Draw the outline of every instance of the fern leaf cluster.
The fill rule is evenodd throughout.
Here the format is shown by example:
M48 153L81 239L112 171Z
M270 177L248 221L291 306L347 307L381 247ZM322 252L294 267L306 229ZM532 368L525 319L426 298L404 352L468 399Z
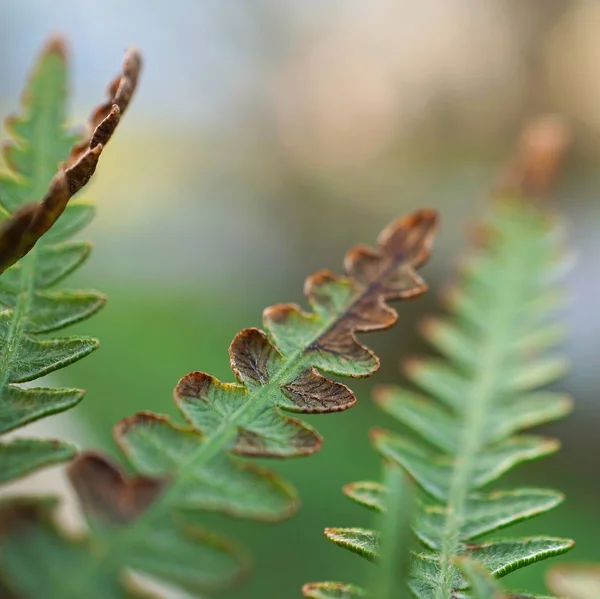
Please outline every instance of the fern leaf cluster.
M113 82L110 100L95 113L90 122L90 133L83 138L74 135L65 128L66 80L66 56L62 41L55 40L46 46L24 95L22 114L7 120L7 127L15 140L4 148L5 159L11 171L0 175L0 305L0 433L6 433L38 419L71 408L83 398L83 391L75 389L56 389L21 385L55 371L87 355L97 347L97 341L86 336L56 337L54 332L95 313L105 302L105 296L95 291L73 291L57 286L68 274L81 265L90 253L89 243L68 240L89 222L93 215L93 207L82 202L68 202L91 178L103 148L113 133L134 89L139 69L139 56L135 52L127 55L125 72ZM0 443L0 482L10 481L46 465L66 461L75 455L75 447L62 441L18 438Z
M566 371L565 359L556 351L564 332L555 315L561 304L560 270L563 262L554 219L539 208L517 197L507 196L496 203L495 213L485 233L486 244L467 265L463 282L449 297L450 317L428 320L422 329L425 337L443 357L407 361L405 374L420 392L391 386L379 389L375 398L380 407L402 423L410 435L377 430L372 433L372 441L382 457L401 466L422 490L422 500L413 527L421 547L413 553L408 585L412 596L423 599L493 596L474 590L486 584L479 574L480 566L498 578L534 562L568 551L574 544L569 540L550 537L482 539L491 533L550 510L562 501L562 494L552 490L535 488L493 491L483 489L518 464L555 452L559 444L554 440L520 432L525 429L565 416L572 402L561 393L541 391L541 387L558 379ZM324 533L331 541L373 561L379 561L379 532L366 529L331 528ZM355 501L378 512L385 510L386 487L372 481L348 485L344 492ZM358 596L355 591L338 596Z
M32 599L130 597L139 596L125 576L128 569L141 572L195 594L211 594L244 575L248 560L240 549L201 526L206 509L234 516L276 521L293 513L298 506L294 490L270 471L257 467L247 457L292 457L312 454L321 447L321 438L312 427L283 413L331 413L349 408L357 401L349 387L324 377L321 372L353 377L367 377L379 367L378 358L357 340L356 333L383 329L392 326L398 317L387 301L412 297L423 292L427 287L415 270L428 259L438 217L432 211L422 210L395 222L383 232L375 249L359 245L346 255L346 277L323 271L308 278L305 289L312 311L307 313L295 304L276 305L264 311L265 332L254 328L242 330L230 346L230 363L237 383L224 383L205 373L193 372L182 378L175 390L174 398L188 425L180 427L165 416L143 412L119 422L114 435L135 474L127 475L122 467L95 451L79 455L67 469L91 528L87 538L75 540L65 537L53 522L53 502L24 500L9 505L1 519L11 523L0 536L0 575L7 589ZM74 575L56 578L55 573L66 569Z

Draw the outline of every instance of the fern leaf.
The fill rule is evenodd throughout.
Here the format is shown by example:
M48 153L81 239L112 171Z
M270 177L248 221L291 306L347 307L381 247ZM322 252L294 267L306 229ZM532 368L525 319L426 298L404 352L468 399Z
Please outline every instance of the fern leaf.
M61 40L53 40L45 48L23 96L23 113L8 120L7 126L15 141L5 147L5 158L12 172L0 174L0 200L2 207L0 230L0 335L0 435L38 419L71 408L83 399L83 391L75 389L30 388L19 385L55 371L87 355L97 347L97 340L78 336L48 338L44 336L92 315L105 304L105 295L95 291L75 291L52 288L86 259L90 250L89 243L68 241L70 237L86 225L93 215L93 207L84 203L69 203L69 199L85 185L92 175L103 147L109 140L133 91L139 68L139 58L136 53L127 55L124 74L118 77L117 92L90 120L90 133L81 141L65 128L65 107L67 96L66 52ZM0 443L0 482L6 482L29 473L43 466L66 461L75 454L73 445L58 440L16 439Z
M544 512L561 501L560 493L529 488L510 492L483 493L479 490L519 463L544 456L559 448L556 440L517 434L521 429L562 416L569 410L569 400L562 396L537 391L537 387L557 379L564 371L564 358L556 353L558 337L545 334L554 328L555 308L545 308L561 289L555 274L562 258L552 218L523 200L508 198L498 204L488 234L488 245L473 260L451 306L453 320L428 321L423 334L446 359L411 362L406 373L414 384L440 401L436 404L426 397L405 396L402 390L382 390L378 396L379 404L432 446L431 450L409 438L376 430L373 443L382 454L405 468L430 498L417 525L417 535L427 548L414 559L414 590L418 597L446 598L465 586L464 578L458 574L452 560L463 555L479 562L498 577L533 562L568 551L573 546L570 540L549 538L511 539L473 543L480 536ZM440 424L436 434L422 426L424 409L435 413ZM474 314L486 314L486 319L473 320L463 306L475 306ZM539 342L529 343L533 336Z
M367 596L366 591L356 586L343 583L333 582L324 582L320 583L309 583L303 586L302 591L304 596L310 599L359 599Z
M96 453L83 453L71 463L68 472L90 526L90 536L76 547L52 525L51 509L40 504L22 514L0 537L0 552L7 557L0 565L0 575L6 587L33 599L52 599L124 597L132 593L123 574L129 568L163 580L193 594L211 594L245 576L246 563L236 546L203 529L204 511L218 511L232 516L272 521L291 515L299 505L294 490L271 472L240 458L308 456L321 448L321 438L311 426L282 413L331 413L349 408L357 401L349 388L322 375L319 371L355 377L369 376L379 367L378 357L357 340L356 333L384 329L394 324L398 315L386 302L416 296L427 288L415 271L428 259L437 221L436 213L424 209L393 223L383 232L375 249L360 246L347 253L344 277L323 271L308 278L305 288L312 313L290 304L276 305L263 313L266 332L252 328L241 331L230 346L230 363L237 382L226 384L203 372L192 372L181 379L173 394L188 426L177 426L166 417L144 411L118 423L114 435L136 474L127 477L119 465ZM24 567L22 547L32 543L41 549ZM44 552L63 554L61 564L43 559ZM74 573L70 578L56 576L56 572L67 568ZM36 588L29 588L31 576L36 576Z
M475 585L484 590L485 582L478 576L481 567L497 578L535 562L566 552L574 545L570 540L550 537L504 538L483 541L479 538L552 509L564 499L560 493L551 490L530 488L493 492L482 490L516 465L552 453L559 447L556 440L521 434L522 430L566 415L572 402L564 395L537 389L563 375L566 362L557 350L561 337L555 321L561 289L558 276L563 257L554 219L515 194L498 201L486 235L487 244L469 263L462 286L450 296L450 317L426 321L422 333L444 358L410 360L406 366L406 375L421 392L395 387L379 388L374 400L386 411L401 422L412 435L375 430L371 440L384 458L402 467L423 491L413 528L423 548L413 554L409 585L413 595L420 599L449 599L475 596ZM379 559L379 533L375 530L328 528L325 535L333 542L374 562ZM346 486L344 492L356 502L378 512L385 510L387 488L375 482L361 482Z

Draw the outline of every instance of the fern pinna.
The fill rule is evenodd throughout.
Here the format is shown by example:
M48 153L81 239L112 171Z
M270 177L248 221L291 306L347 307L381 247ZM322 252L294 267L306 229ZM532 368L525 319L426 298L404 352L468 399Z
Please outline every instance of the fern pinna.
M88 181L92 175L104 146L109 140L134 91L140 61L136 52L129 53L125 60L123 73L111 85L109 101L98 108L92 116L89 133L83 137L75 135L65 128L66 80L66 56L63 42L57 39L48 44L42 54L23 97L23 113L6 121L15 141L5 146L4 155L11 172L0 174L0 302L3 307L0 316L0 433L5 433L48 415L66 410L77 404L83 397L82 390L24 387L19 385L55 371L87 355L97 347L97 340L85 337L49 337L45 335L94 314L104 303L106 298L99 292L54 289L55 285L84 261L90 252L89 243L68 241L71 236L85 226L93 216L93 208L86 203L69 201ZM45 465L65 461L74 455L75 447L62 441L18 438L0 443L0 482L10 481Z
M356 247L345 258L346 277L323 271L308 278L304 289L313 312L305 312L295 304L276 305L265 310L263 320L266 332L253 328L242 330L230 345L230 361L237 383L225 383L198 371L183 377L174 391L175 400L189 425L178 426L166 417L144 411L122 421L115 427L115 437L136 474L129 475L113 461L94 451L79 455L67 469L91 530L85 538L71 539L63 536L52 519L53 502L23 499L6 507L1 517L6 524L0 536L0 574L5 586L17 596L32 599L99 599L141 596L125 577L130 569L159 579L194 594L211 594L240 578L248 563L242 551L200 525L206 510L261 520L278 520L292 514L298 506L294 490L274 474L250 463L245 457L292 457L312 454L320 448L322 440L312 427L283 413L331 413L349 408L357 401L349 387L325 378L319 371L351 377L367 377L379 367L378 358L357 340L355 333L389 328L398 317L387 301L415 297L427 288L415 270L428 259L437 223L436 213L424 209L391 224L380 236L378 248Z
M466 266L463 283L448 296L451 317L426 320L422 334L445 357L407 360L405 371L411 382L427 395L392 386L378 389L375 402L418 437L378 430L372 433L372 442L384 458L401 466L422 490L421 504L413 527L422 549L413 552L408 586L412 595L420 599L449 599L469 596L469 584L455 564L458 558L474 560L499 578L531 563L568 551L574 544L569 540L547 537L479 540L488 534L551 509L563 500L557 491L535 488L495 491L481 490L516 465L557 451L558 441L519 432L563 416L570 410L571 400L562 394L537 389L563 376L566 360L556 351L563 331L555 316L561 302L561 285L557 275L561 266L561 246L554 218L540 206L508 192L496 201L493 215L484 233L485 245ZM328 539L370 560L378 560L379 533L373 530L352 528L329 528L325 533ZM347 485L345 492L351 499L375 510L384 510L385 487L372 481ZM336 583L316 583L305 586L305 596L315 598L359 596L355 592L340 592Z

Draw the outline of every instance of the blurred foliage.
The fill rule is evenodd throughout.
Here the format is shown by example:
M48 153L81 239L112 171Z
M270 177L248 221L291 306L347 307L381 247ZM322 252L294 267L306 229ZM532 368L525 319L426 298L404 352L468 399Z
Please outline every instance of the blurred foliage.
M121 49L135 40L148 56L148 73L127 129L104 159L105 175L93 189L99 201L99 218L90 231L97 247L86 275L75 277L73 285L107 289L110 302L93 323L76 331L101 338L100 350L62 375L60 382L85 388L89 394L75 412L85 425L86 445L113 448L110 430L118 419L147 408L177 417L171 393L182 374L197 369L228 377L226 351L235 333L245 326L260 326L262 308L276 301L303 301L296 281L320 266L336 267L344 247L359 238L369 240L384 221L421 204L441 210L443 227L435 258L425 276L439 289L448 278L446 270L464 243L465 223L481 213L490 178L511 145L522 118L541 108L563 110L575 123L576 148L559 196L579 253L577 270L569 278L575 296L570 311L572 376L559 387L576 395L575 416L546 430L563 440L563 450L540 465L527 465L506 480L507 487L525 483L558 486L568 495L565 504L534 522L517 525L513 531L524 536L546 529L578 541L568 560L598 560L594 528L600 500L598 465L600 411L597 396L597 267L599 218L597 34L600 6L590 1L498 2L414 3L414 11L387 0L372 3L263 2L236 12L219 2L156 3L124 12L115 0L94 5L65 0L32 9L30 1L1 2L2 81L12 107L32 50L49 29L67 30L81 53L75 77L85 103L95 98ZM351 480L379 477L379 466L365 434L372 425L394 425L370 403L371 382L355 385L359 401L353 410L314 423L325 438L324 450L308 462L302 458L275 466L297 486L305 506L295 518L269 527L211 516L211 523L242 538L253 552L256 569L251 584L236 597L300 596L302 582L329 578L366 582L362 561L319 540L325 526L372 525L367 514L339 495L341 486ZM432 304L428 296L405 306L398 329L372 342L383 363L373 383L397 381L397 357L421 350L412 325ZM542 592L545 566L537 564L511 576L512 585ZM388 122L378 114L381 97L393 118ZM318 66L314 80L305 74Z
M262 307L273 301L274 292L266 287L255 293L217 295L190 291L175 293L173 288L158 287L140 289L145 283L133 283L127 287L103 285L109 296L107 306L86 328L87 332L101 338L101 347L92 357L70 368L68 383L84 387L88 394L78 410L88 435L86 447L100 446L114 448L110 431L118 419L144 409L156 410L177 417L172 395L176 383L184 373L194 369L205 370L225 379L229 371L227 360L223 358L234 334L244 326L260 325ZM317 426L325 441L322 451L308 460L301 458L280 463L265 462L294 483L302 499L302 508L295 517L276 525L257 524L213 515L209 517L210 525L224 533L233 533L253 554L254 570L251 582L231 597L300 596L300 587L308 580L338 579L367 584L369 577L368 564L321 541L324 527L349 523L369 528L373 523L368 512L341 496L340 490L349 480L379 479L379 461L368 440L366 432L373 426L393 426L394 421L380 412L370 400L371 382L358 380L354 387L359 402L354 408L334 417L307 417L308 421ZM515 525L513 532L517 535L532 535L542 530L551 530L557 535L576 539L576 547L568 556L572 561L597 558L596 538L588 522L596 507L592 497L580 495L581 482L568 474L569 453L562 452L547 459L543 465L525 465L518 474L506 477L506 488L520 484L559 485L569 498L564 505L532 522ZM423 347L416 340L412 325L420 313L432 309L424 297L417 302L407 304L404 319L395 331L381 336L371 344L382 359L382 370L375 378L375 382L397 380L397 355ZM511 587L544 592L544 564L536 564L511 575ZM130 344L135 335L141 340L136 349ZM285 296L277 298L284 301L298 298Z

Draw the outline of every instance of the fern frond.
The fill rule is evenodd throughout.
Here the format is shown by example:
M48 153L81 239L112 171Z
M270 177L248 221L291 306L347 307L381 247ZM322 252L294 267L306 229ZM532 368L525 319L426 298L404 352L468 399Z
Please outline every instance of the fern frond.
M15 142L5 146L4 153L11 172L0 175L1 224L0 231L0 326L0 435L38 419L71 408L83 398L83 391L75 389L32 388L19 385L55 371L87 355L97 347L97 341L87 337L50 337L46 335L93 315L105 302L105 295L95 291L72 291L54 287L86 259L90 251L90 243L67 241L88 223L93 215L93 208L86 203L68 201L90 180L103 148L113 133L134 89L140 58L135 52L127 55L124 75L119 76L114 97L92 117L89 135L82 140L65 129L66 79L66 55L63 43L54 39L44 50L24 94L22 113L6 122ZM5 482L29 473L45 465L66 461L75 454L74 447L62 441L18 438L0 443L0 482Z
M379 406L402 423L412 436L377 430L371 435L374 445L384 458L401 466L422 490L421 508L412 526L423 548L413 554L409 584L413 596L422 599L450 599L471 596L466 568L471 576L477 573L467 564L473 560L498 578L534 562L569 551L574 542L554 537L479 539L493 532L548 511L563 501L562 495L554 490L531 488L488 492L481 489L520 463L547 455L559 448L556 440L519 433L524 429L562 417L570 410L571 400L560 393L537 390L561 377L566 368L565 360L558 350L563 328L557 325L556 312L562 301L559 272L564 261L555 220L538 207L516 195L506 195L498 201L485 235L486 244L467 265L462 285L450 295L448 318L427 320L422 334L444 357L412 360L406 364L406 375L423 393L396 387L380 388L374 397ZM338 528L326 530L326 536L333 542L372 561L379 561L379 533L370 529ZM384 509L387 490L379 483L365 482L346 486L345 493L355 501L378 512ZM457 559L464 567L456 568Z
M479 543L479 537L547 511L563 500L559 493L536 489L483 493L480 489L520 463L546 455L558 449L557 441L536 436L515 434L523 429L561 417L569 411L570 400L561 394L536 391L539 387L560 378L566 369L565 359L556 351L560 340L555 320L561 289L557 274L562 262L560 241L556 234L556 223L538 208L519 198L506 198L497 204L486 247L469 265L463 285L451 301L452 320L429 321L424 328L425 337L445 356L445 361L431 359L409 364L407 374L413 383L439 402L399 389L382 389L376 398L380 406L429 443L431 449L411 439L380 431L374 433L374 444L383 455L403 466L433 501L426 503L415 529L426 550L415 557L412 587L416 597L448 598L465 584L451 561L462 554L482 563L498 577L533 562L570 550L573 542L556 538L505 539ZM432 413L435 421L444 420L434 436L421 425L424 410Z
M308 278L304 289L313 312L305 312L295 304L280 304L264 310L265 332L252 328L240 331L230 346L230 361L237 383L225 383L198 371L183 377L174 391L175 401L189 424L182 428L163 416L144 411L118 423L114 435L136 474L128 477L118 465L97 453L80 454L67 470L90 526L90 536L77 544L61 535L52 522L49 505L30 507L1 535L0 551L4 557L0 573L7 587L32 599L94 599L133 596L123 576L127 569L136 570L196 594L211 594L242 576L247 568L243 552L203 528L202 521L206 510L261 520L279 520L294 512L298 505L295 490L272 473L239 457L285 457L309 455L321 448L321 438L314 429L296 418L285 417L282 412L329 413L350 408L357 399L348 387L325 377L318 371L354 377L369 376L379 367L378 357L358 341L355 334L392 327L398 317L387 301L417 296L427 287L415 270L428 259L437 221L436 213L425 209L393 223L380 235L378 248L356 247L347 254L345 262L346 277L323 271ZM66 568L73 573L69 578L55 575ZM36 547L36 554L27 556L24 547Z

